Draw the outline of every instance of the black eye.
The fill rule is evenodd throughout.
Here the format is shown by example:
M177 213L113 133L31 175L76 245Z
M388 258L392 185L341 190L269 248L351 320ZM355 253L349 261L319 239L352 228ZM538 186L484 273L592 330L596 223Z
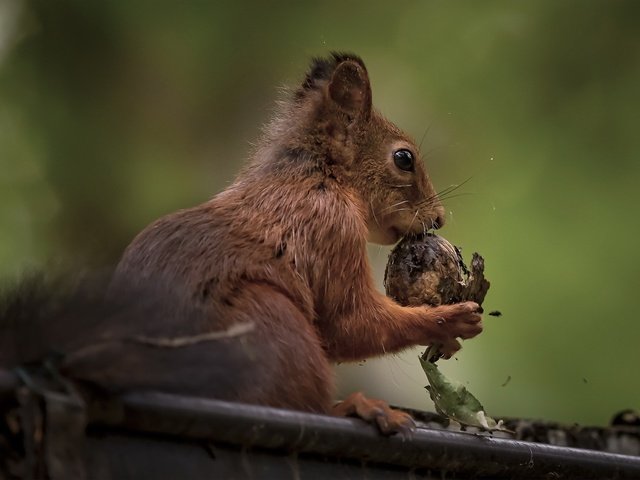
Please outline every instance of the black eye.
M395 165L400 169L404 171L413 171L414 167L414 159L413 155L410 150L404 149L399 149L393 153L394 161Z

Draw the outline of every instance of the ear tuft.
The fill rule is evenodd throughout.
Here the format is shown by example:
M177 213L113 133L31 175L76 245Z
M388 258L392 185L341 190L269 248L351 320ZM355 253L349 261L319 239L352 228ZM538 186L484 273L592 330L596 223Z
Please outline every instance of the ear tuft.
M313 58L309 70L301 86L296 93L296 99L302 99L309 91L319 89L331 79L334 72L339 65L344 62L353 62L360 66L366 75L366 68L361 58L355 54L342 52L332 52L328 58Z

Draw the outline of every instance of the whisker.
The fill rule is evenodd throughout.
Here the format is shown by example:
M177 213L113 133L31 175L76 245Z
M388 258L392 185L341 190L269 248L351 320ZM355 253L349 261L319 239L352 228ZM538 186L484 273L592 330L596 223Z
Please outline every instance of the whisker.
M418 205L423 206L435 200L445 196L461 187L470 181L474 177L470 177L465 180L459 184L450 185L450 186L421 201Z
M442 195L455 190L461 187L470 181L473 177L469 177L462 182L458 184L453 184L436 193L436 195Z
M461 192L459 193L443 197L440 197L440 201L443 201L463 196L472 196L477 194L473 192Z
M439 146L441 147L433 147L429 149L429 150L422 154L422 159L425 160L429 159L434 153L444 149L445 147L443 146Z
M432 125L432 123L430 123L425 130L425 131L422 136L418 146L419 151L420 150L425 139Z
M401 208L394 210L388 213L388 215L391 215L399 212L406 211L410 211L413 209L407 208Z
M405 232L405 235L408 234L411 229L412 226L418 215L419 211L417 208L411 222L410 223Z
M440 192L437 192L430 196L420 201L418 205L422 205L435 200L436 201L439 199L440 195L445 195L451 191L452 191L453 186L446 189L445 189Z
M380 227L379 221L378 220L376 216L376 213L373 207L373 203L371 201L370 204L370 209L372 213L372 215L377 226Z
M437 194L435 194L431 196L424 199L419 202L417 206L420 208L421 207L432 205L436 203L437 202L439 202L440 198Z
M378 213L382 213L399 205L401 205L409 202L408 200L404 200L402 201L401 201L378 211Z
M458 184L451 185L449 188L457 189L458 188L464 185L470 181L473 177L474 176L471 176L469 177L460 183Z
M468 180L466 180L466 181L459 184L450 185L450 186L438 192L437 195L440 196L445 195L458 189L468 182Z

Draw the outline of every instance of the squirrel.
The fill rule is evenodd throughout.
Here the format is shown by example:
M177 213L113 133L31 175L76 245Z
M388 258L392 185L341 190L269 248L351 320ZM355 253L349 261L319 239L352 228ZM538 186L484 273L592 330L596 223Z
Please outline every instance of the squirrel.
M135 350L127 358L110 342L76 348L62 367L72 377L100 384L121 384L123 388L142 386L256 404L338 415L355 415L377 425L384 434L412 429L411 416L357 392L335 406L332 363L355 361L398 351L412 346L438 344L446 358L461 348L457 338L469 339L481 333L481 308L473 302L439 306L402 307L376 289L366 250L367 241L391 245L404 236L442 227L445 220L444 210L426 172L415 142L373 108L370 81L364 62L355 54L333 53L327 58L314 59L304 80L265 129L251 160L230 186L205 203L161 217L139 233L123 253L110 285L127 285L119 291L137 292L128 297L144 297L146 284L161 282L149 298L161 298L158 305L137 311L146 317L144 328L131 315L105 314L99 328L115 329L114 324L134 340ZM159 339L177 334L189 339L180 368L175 366L178 352L159 348ZM166 314L165 306L179 296L179 307Z

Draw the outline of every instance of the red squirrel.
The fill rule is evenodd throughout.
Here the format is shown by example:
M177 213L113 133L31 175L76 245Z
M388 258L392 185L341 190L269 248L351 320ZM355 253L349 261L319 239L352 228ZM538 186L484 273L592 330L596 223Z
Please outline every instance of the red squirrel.
M201 205L170 214L149 225L128 246L116 270L115 278L164 279L185 293L190 302L206 313L204 322L212 332L250 323L254 328L242 342L269 347L269 364L264 377L221 396L244 402L316 412L358 416L378 424L383 433L405 429L412 421L407 414L390 409L383 401L368 399L358 392L334 407L332 362L356 361L420 345L440 344L444 356L450 356L460 348L457 338L469 339L481 333L481 309L473 302L435 307L402 307L376 290L366 250L367 241L392 245L403 236L441 227L445 220L444 210L427 175L415 142L373 108L369 77L363 61L355 55L336 53L327 58L314 60L304 80L267 127L250 161L231 186Z
M356 415L377 425L384 434L411 429L412 417L358 393L333 406L334 386L331 363L360 360L417 345L438 344L446 357L461 348L457 338L470 338L482 332L480 307L472 302L434 307L402 307L375 289L366 251L366 241L393 244L401 237L444 225L444 213L412 140L373 109L367 71L361 59L350 54L334 54L327 59L315 59L305 79L267 129L251 161L229 188L202 205L165 216L142 231L126 250L114 275L26 281L0 295L0 367L9 368L25 366L39 374L62 376L84 387L82 391L116 392L144 389L340 415Z

